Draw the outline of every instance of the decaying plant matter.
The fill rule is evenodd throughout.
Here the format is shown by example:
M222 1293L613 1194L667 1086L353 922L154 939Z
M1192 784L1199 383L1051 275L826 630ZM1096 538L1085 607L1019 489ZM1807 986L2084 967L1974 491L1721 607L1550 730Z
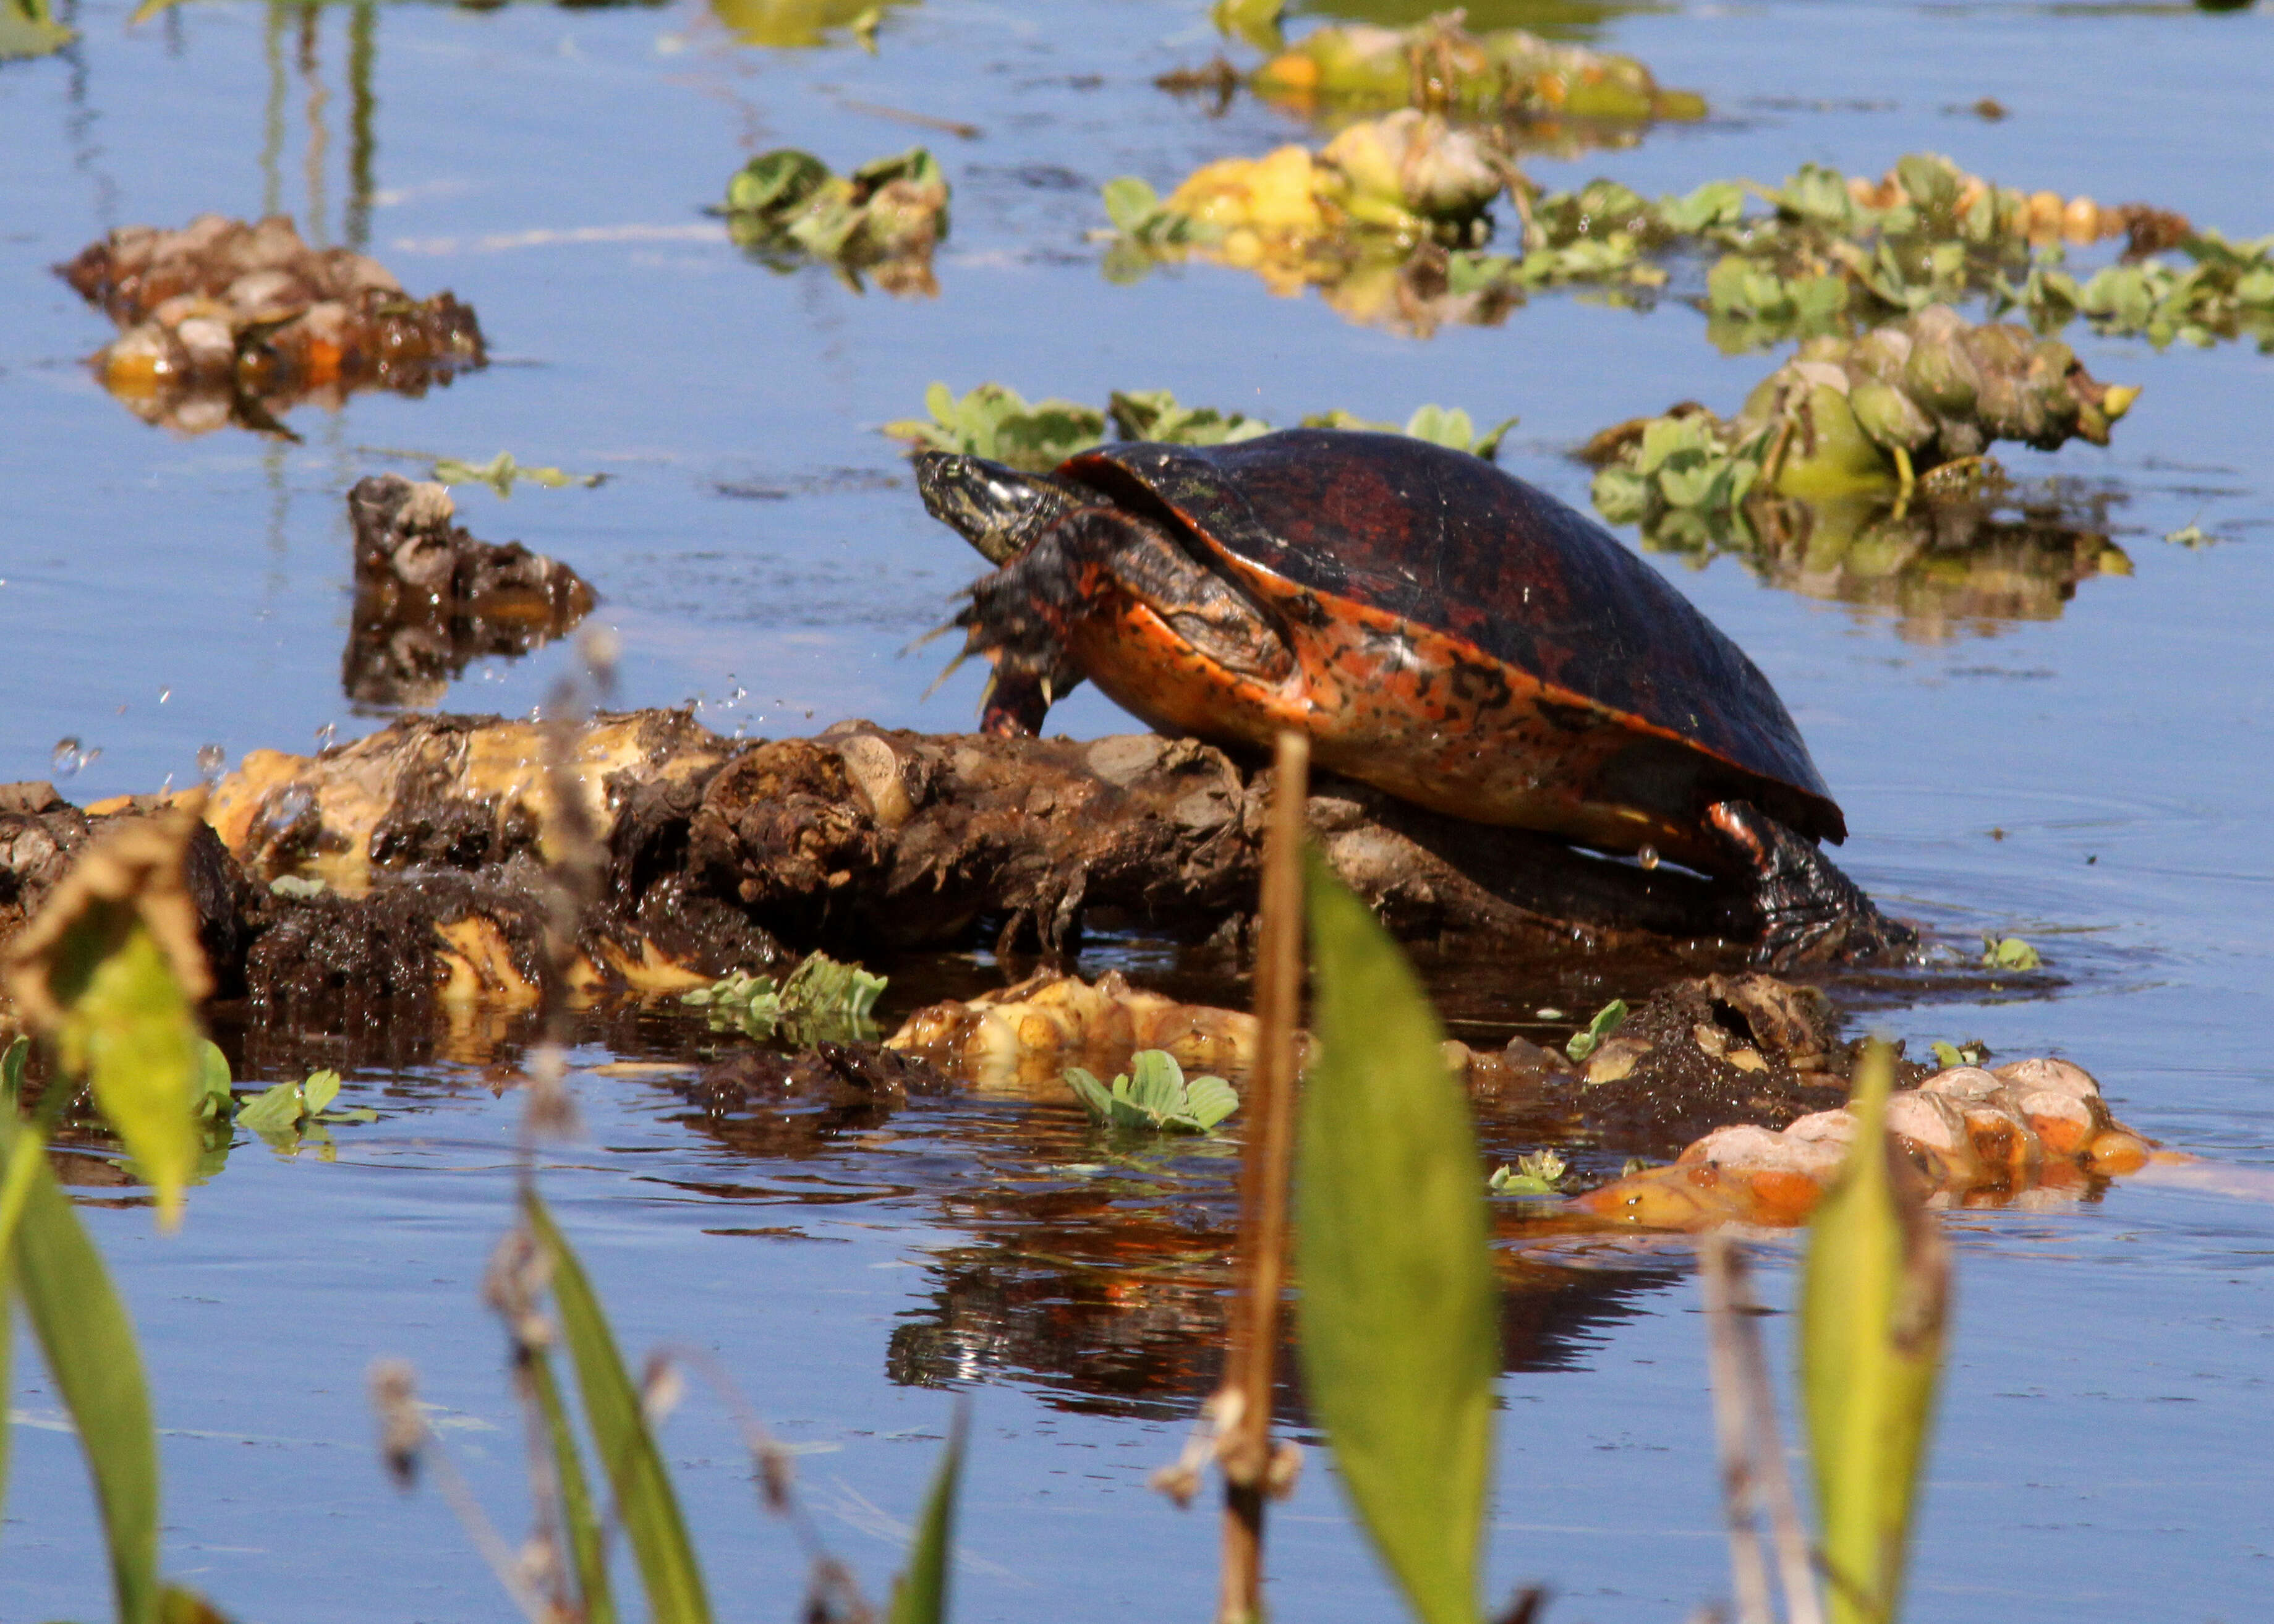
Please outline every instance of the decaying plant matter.
M863 164L847 176L835 176L817 157L796 149L779 149L756 156L736 172L728 185L724 210L729 232L739 244L777 268L788 269L809 258L831 262L855 289L865 268L891 293L931 295L938 291L931 265L932 250L948 231L949 186L937 161L922 147Z
M1989 1070L1969 1064L1942 1070L1886 1101L1886 1123L1930 1205L1995 1206L2060 1201L2085 1192L2094 1179L2137 1171L2155 1154L2152 1144L2112 1118L2094 1078L2066 1060L2032 1057ZM1580 1206L1604 1217L1647 1228L1700 1229L1728 1222L1789 1225L1806 1222L1836 1176L1858 1129L1855 1112L1844 1105L1803 1116L1777 1131L1753 1124L1724 1125L1687 1147L1674 1164L1628 1176L1578 1198Z
M208 213L177 231L138 225L116 229L56 270L81 296L102 309L124 330L92 363L106 388L147 420L188 432L204 432L230 423L279 432L279 415L306 398L335 407L354 389L376 387L415 395L486 361L485 344L473 312L446 291L414 301L389 271L367 256L343 248L312 249L283 215L247 223Z
M455 507L447 486L388 475L363 478L349 492L348 507L354 536L355 604L341 680L348 697L361 705L384 709L435 704L470 661L486 656L518 657L566 634L587 615L596 600L590 588L568 566L531 552L517 542L501 545L479 541L455 522Z

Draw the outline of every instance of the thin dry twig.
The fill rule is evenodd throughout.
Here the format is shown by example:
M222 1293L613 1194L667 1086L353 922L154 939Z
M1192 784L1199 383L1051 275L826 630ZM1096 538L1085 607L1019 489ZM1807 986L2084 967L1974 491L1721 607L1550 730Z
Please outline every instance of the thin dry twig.
M1796 1497L1778 1425L1773 1388L1757 1322L1762 1311L1751 1293L1749 1269L1738 1244L1723 1231L1710 1231L1701 1240L1702 1278L1709 1315L1709 1349L1740 1624L1773 1624L1766 1571L1758 1539L1758 1519L1766 1516L1788 1624L1824 1624L1810 1539Z
M1271 1402L1284 1277L1296 1066L1296 1028L1303 964L1303 852L1309 744L1304 736L1287 731L1278 736L1271 819L1266 843L1255 982L1255 1011L1259 1029L1257 1061L1250 1083L1251 1126L1243 1154L1238 1271L1224 1385L1215 1402L1225 1497L1220 1624L1241 1624L1260 1618L1265 1501L1291 1485L1291 1464L1274 1449L1270 1435Z

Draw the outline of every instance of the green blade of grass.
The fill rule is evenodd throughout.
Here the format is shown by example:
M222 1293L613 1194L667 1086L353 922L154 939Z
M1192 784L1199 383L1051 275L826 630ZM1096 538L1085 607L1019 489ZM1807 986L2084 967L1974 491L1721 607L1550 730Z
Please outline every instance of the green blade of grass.
M1814 1217L1803 1274L1799 1326L1801 1382L1818 1493L1833 1624L1892 1624L1899 1601L1908 1536L1931 1414L1948 1302L1947 1246L1930 1217L1892 1176L1884 1115L1892 1081L1891 1051L1875 1042L1858 1071L1853 1103L1858 1127L1842 1173Z
M11 1251L16 1285L55 1387L77 1432L93 1482L109 1555L119 1624L158 1624L161 1593L158 1574L159 1476L155 1434L146 1381L132 1327L98 1251L47 1164L43 1143L34 1132L12 1133L9 1172L22 1177L25 1198Z
M614 1624L615 1614L606 1561L606 1539L549 1354L541 1349L531 1351L527 1366L531 1385L545 1422L553 1457L555 1476L582 1607L583 1624Z
M667 1471L598 1297L579 1262L533 1189L523 1199L525 1219L552 1263L552 1287L595 1447L614 1492L617 1511L638 1565L653 1624L710 1624L711 1613L699 1567Z
M1423 1624L1472 1624L1479 1617L1479 1560L1491 1455L1491 1406L1499 1350L1480 1161L1465 1101L1441 1059L1441 1028L1410 968L1368 909L1313 854L1307 886L1314 965L1313 1058L1302 1107L1297 1177L1300 1350L1306 1392L1325 1429L1345 1488L1382 1558Z
M968 1432L968 1407L958 1405L947 1442L930 1490L906 1570L894 1580L887 1624L945 1624L950 1588L956 1506Z

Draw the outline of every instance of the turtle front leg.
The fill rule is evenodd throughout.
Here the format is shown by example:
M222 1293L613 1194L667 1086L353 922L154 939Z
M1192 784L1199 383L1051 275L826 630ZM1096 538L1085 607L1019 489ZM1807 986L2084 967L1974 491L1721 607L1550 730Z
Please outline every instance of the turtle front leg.
M1918 944L1915 930L1882 914L1870 898L1829 860L1818 846L1743 801L1717 802L1707 809L1706 819L1751 875L1751 899L1761 929L1756 959L1780 971L1800 964L1851 960L1907 951Z

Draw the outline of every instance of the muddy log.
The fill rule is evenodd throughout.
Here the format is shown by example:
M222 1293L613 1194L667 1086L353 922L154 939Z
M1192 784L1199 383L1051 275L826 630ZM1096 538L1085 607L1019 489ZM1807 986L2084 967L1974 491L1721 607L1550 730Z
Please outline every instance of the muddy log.
M561 864L580 861L600 875L569 978L580 992L689 987L738 966L767 969L817 945L844 954L984 942L1071 958L1086 927L1135 929L1239 951L1253 901L1269 777L1210 747L1140 734L1088 741L914 733L847 721L815 738L748 742L721 739L679 710L604 715L579 730L489 718L418 716L310 757L254 750L213 792L216 977L255 997L440 996L456 1002L534 1002L547 974L540 938ZM1594 947L1711 958L1746 934L1745 900L1693 876L1593 859L1540 836L1461 823L1328 777L1308 803L1312 827L1337 869L1405 938L1567 951ZM0 898L29 898L64 865L88 819L148 808L123 798L79 812L40 786L0 806ZM7 906L0 929L26 917L20 901Z

